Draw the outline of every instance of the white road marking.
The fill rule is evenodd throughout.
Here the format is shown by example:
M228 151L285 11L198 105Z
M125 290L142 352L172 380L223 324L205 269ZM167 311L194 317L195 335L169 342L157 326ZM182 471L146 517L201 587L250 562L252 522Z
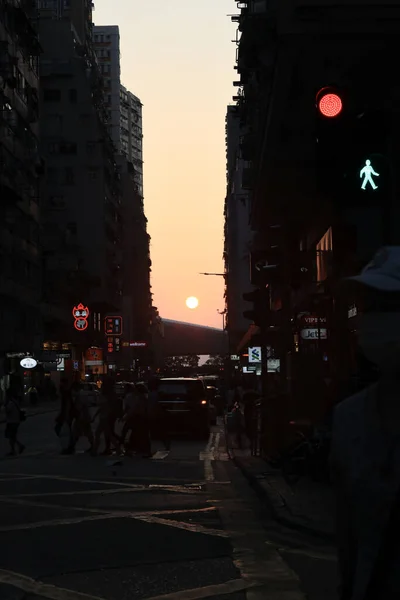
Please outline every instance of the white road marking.
M0 583L8 585L21 590L27 594L31 594L51 600L105 600L100 597L58 587L35 580L22 574L0 569Z
M242 579L234 579L236 580L231 580L224 583L207 586L199 588L189 589L149 598L146 600L201 600L206 598L210 598L221 595L225 595L247 590L258 585L253 582Z
M169 456L169 451L158 451L150 458L153 460L163 460Z
M141 516L133 515L132 517L133 519L153 524L163 525L188 531L195 533L200 533L216 537L230 537L227 531L222 530L207 528L197 524L185 523L185 522L166 519L150 515L148 516Z

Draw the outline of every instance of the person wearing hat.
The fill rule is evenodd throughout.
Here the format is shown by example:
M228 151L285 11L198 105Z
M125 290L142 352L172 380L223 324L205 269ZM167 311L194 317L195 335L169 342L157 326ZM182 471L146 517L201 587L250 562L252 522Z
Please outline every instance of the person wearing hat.
M340 403L335 410L332 441L331 464L337 500L337 527L338 555L341 583L340 600L368 600L400 598L400 246L382 248L359 276L349 279L347 285L353 286L361 305L358 335L359 346L367 359L378 366L380 374L378 382Z

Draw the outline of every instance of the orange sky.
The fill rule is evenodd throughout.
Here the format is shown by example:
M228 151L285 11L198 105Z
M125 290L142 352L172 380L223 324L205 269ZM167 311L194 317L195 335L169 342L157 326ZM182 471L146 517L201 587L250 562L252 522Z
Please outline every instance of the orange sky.
M237 13L235 0L95 0L94 20L96 25L119 25L121 40L121 80L126 87L141 99L144 106L144 183L145 208L151 237L152 281L155 303L162 317L220 327L223 319L216 311L224 308L222 277L209 277L198 275L200 271L223 272L223 210L226 185L225 136L225 116L227 104L232 103L235 54L235 26L227 15ZM196 295L200 302L198 309L190 311L185 304L186 296Z

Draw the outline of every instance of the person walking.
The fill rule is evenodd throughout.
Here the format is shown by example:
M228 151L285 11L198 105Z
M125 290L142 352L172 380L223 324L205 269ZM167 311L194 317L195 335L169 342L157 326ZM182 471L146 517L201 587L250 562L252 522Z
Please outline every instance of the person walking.
M83 386L81 382L76 382L71 386L71 391L74 414L75 417L72 430L73 439L72 444L73 448L75 449L76 444L81 437L86 437L90 445L86 452L89 453L94 454L95 450L94 445L94 438L91 426L92 421L87 399L83 393Z
M364 310L359 316L359 344L366 358L379 367L380 379L371 386L337 405L334 414L331 457L331 465L337 500L337 523L338 557L341 579L340 600L393 600L400 597L400 538L398 533L400 524L400 247L388 247L381 250L359 276L352 279L355 294Z
M58 437L60 438L63 427L66 427L68 431L68 441L66 447L60 452L63 454L72 454L74 451L74 444L72 432L72 424L74 416L72 401L72 396L71 389L69 385L68 378L61 378L59 391L61 400L61 404L60 411L56 418L55 431Z
M170 426L169 414L159 402L160 398L158 392L159 382L155 377L149 381L148 386L149 394L148 398L149 410L149 417L150 435L151 439L159 439L164 445L165 450L168 451L171 449Z
M103 384L100 397L98 409L92 420L93 423L99 416L98 424L95 432L94 453L98 452L102 434L104 436L105 446L102 455L106 456L112 454L111 444L113 444L116 452L120 452L121 441L115 432L116 421L123 416L118 409L117 397L112 380L107 380Z
M6 419L5 438L9 440L10 450L6 456L14 456L16 453L16 445L20 454L25 450L25 445L18 440L18 433L21 422L25 420L25 413L21 410L20 399L19 395L14 387L10 387L6 394L5 409Z
M149 426L148 390L144 383L139 383L135 385L134 394L135 398L133 407L130 413L132 428L129 444L131 450L135 449L137 452L141 452L144 458L149 458L152 456L151 449L151 444Z

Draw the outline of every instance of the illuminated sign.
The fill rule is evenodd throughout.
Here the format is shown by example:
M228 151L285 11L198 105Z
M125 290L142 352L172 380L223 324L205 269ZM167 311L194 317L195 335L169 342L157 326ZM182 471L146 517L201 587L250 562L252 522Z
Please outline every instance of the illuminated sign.
M302 339L307 340L326 340L328 337L327 329L326 328L316 329L306 328L301 331L301 335Z
M108 337L107 340L107 352L109 353L113 353L114 351L114 338L112 337Z
M249 347L248 352L248 359L249 363L260 363L261 361L261 347Z
M110 316L105 318L105 336L118 336L122 335L122 316Z
M368 183L374 191L379 188L372 177L379 177L379 173L375 172L375 171L371 164L371 160L366 160L365 165L360 171L360 178L363 179L361 187L362 190L366 190Z
M22 359L21 358L20 364L22 368L27 369L32 369L36 367L38 363L37 362L34 358L30 357L26 357Z
M74 326L76 330L80 331L84 331L87 329L88 325L89 310L87 306L86 307L81 303L73 308L72 312L74 319Z

